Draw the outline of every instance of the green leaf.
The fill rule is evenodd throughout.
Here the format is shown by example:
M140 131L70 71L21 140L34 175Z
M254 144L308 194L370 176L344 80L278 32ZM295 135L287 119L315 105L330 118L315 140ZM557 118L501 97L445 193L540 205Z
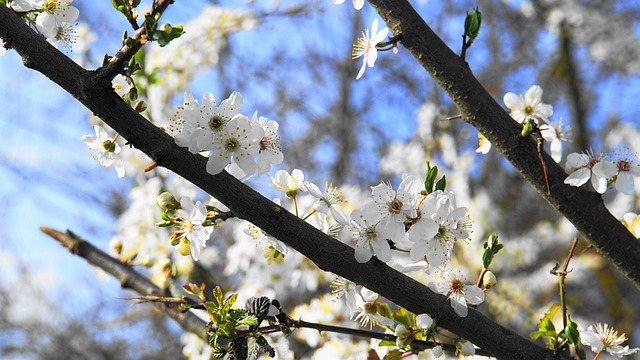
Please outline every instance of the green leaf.
M395 340L385 339L386 340L381 340L381 343L380 341L379 346L396 346L396 344Z
M227 353L227 350L217 345L213 347L213 355L215 359L220 359L224 357Z
M213 291L213 293L214 297L218 304L218 308L222 308L222 307L224 303L223 296L220 286L216 286Z
M577 328L577 324L573 321L569 321L565 329L564 330L566 337L572 345L573 344L578 344L580 338L580 334Z
M436 165L435 167L430 168L427 174L425 182L425 188L428 193L429 193L433 192L434 184L438 173L438 169Z
M393 314L393 319L399 323L410 329L412 328L409 314L406 309L405 309L401 307L400 308L396 310Z
M488 269L492 261L493 257L493 251L489 248L488 248L483 252L482 259L483 268Z
M258 318L254 315L248 315L236 323L239 325L253 325L257 326L258 324Z
M376 309L378 314L387 318L392 319L393 319L393 315L390 309L388 304L384 303L376 303Z
M384 356L383 360L398 360L402 359L402 355L405 353L398 349L395 349L390 351Z
M553 304L545 314L540 320L537 325L539 330L529 335L534 340L535 340L542 336L552 337L553 338L557 336L556 330L553 324L552 319L561 308L561 304Z
M436 183L435 188L436 192L437 190L444 191L446 187L446 176L444 176Z

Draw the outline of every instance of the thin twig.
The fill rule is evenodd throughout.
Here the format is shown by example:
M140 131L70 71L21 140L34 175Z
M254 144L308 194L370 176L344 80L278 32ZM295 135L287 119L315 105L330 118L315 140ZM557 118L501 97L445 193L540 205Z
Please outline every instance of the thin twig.
M148 279L136 271L130 266L119 261L69 231L64 233L52 228L41 226L39 230L56 240L71 252L85 259L91 264L100 268L113 276L121 282L122 287L131 289L145 296L160 297L171 295L156 286ZM197 335L203 340L208 341L208 337L206 333L206 323L195 315L189 312L182 312L177 305L164 302L156 305L163 310L184 329Z

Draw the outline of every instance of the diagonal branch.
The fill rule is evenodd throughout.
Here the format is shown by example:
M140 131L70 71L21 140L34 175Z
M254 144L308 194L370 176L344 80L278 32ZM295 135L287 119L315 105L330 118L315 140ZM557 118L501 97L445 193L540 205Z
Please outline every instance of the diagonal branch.
M563 184L567 174L548 154L543 153L550 189L548 194L545 181L544 170L540 165L536 143L530 138L524 139L520 137L521 126L510 117L477 80L466 62L457 55L438 37L413 8L407 0L369 0L395 35L402 34L401 42L447 93L459 109L464 119L479 130L513 165L536 189L540 195L570 221L599 252L605 256L633 282L636 286L640 288L640 243L606 208L601 196L595 192Z
M170 295L152 283L145 277L140 274L130 266L119 261L95 247L90 243L80 238L68 231L64 233L49 227L41 226L40 230L57 241L72 253L85 259L89 263L100 268L113 276L119 280L123 288L127 288L144 295L168 296ZM208 341L207 330L207 323L202 320L195 315L189 312L182 312L175 304L161 303L155 304L172 318L185 330L193 333L197 335L205 341Z
M298 251L311 260L321 269L335 273L372 290L412 312L430 314L439 326L455 333L501 359L560 359L564 357L540 346L489 319L476 310L470 309L467 318L457 316L445 297L434 293L422 284L387 266L375 258L364 264L356 263L354 256L354 249L320 231L258 193L226 172L213 176L206 172L206 159L176 145L171 137L137 113L114 93L110 85L94 81L92 73L83 69L52 46L44 39L30 29L8 8L0 7L0 35L22 58L26 66L42 73L63 88L125 138L131 144L151 157L158 165L174 171L219 200L241 219L247 220ZM469 113L465 107L463 115Z

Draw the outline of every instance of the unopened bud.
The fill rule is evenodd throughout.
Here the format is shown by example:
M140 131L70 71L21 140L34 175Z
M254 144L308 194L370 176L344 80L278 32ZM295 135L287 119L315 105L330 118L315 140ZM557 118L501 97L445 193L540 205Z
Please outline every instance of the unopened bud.
M497 280L495 276L491 271L487 271L483 276L483 284L486 290L494 286L497 282Z
M166 35L170 35L173 29L171 25L167 23L165 23L160 27L160 31L161 31Z
M178 253L179 253L184 256L187 256L191 254L190 246L190 242L188 239L184 238L183 238L181 243L180 244L177 249Z
M134 110L135 111L139 113L143 112L147 109L147 105L145 101L143 100L137 101L133 108Z
M171 193L167 192L160 193L157 197L156 201L159 207L164 210L176 210L181 209L181 205L180 204Z
M117 254L121 254L123 246L122 242L120 240L114 239L110 241L110 246Z

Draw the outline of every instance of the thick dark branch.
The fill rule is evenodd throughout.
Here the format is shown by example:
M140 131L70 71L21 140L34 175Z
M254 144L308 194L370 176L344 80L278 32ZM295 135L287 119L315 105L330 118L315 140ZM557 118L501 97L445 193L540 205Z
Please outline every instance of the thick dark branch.
M606 208L600 195L583 187L579 188L563 184L567 174L547 153L543 154L551 192L548 194L542 167L539 160L536 144L531 138L524 139L520 137L521 126L508 115L505 111L491 96L473 75L468 65L439 38L406 0L369 0L394 33L402 35L402 43L448 94L459 109L464 119L478 129L513 165L537 190L540 195L568 219L585 237L592 244L625 274L636 286L640 288L640 243Z
M135 291L143 295L170 296L170 295L152 283L145 277L137 272L130 266L121 262L100 250L88 242L68 232L64 233L48 227L42 226L41 231L53 238L66 248L72 253L85 259L91 264L101 269L110 274L120 281L123 288L127 288ZM166 314L172 318L184 329L197 335L205 341L208 341L207 330L207 323L202 320L190 312L182 312L176 304L160 303L156 303L156 306L163 310Z
M206 172L206 158L192 154L187 149L176 146L172 138L132 109L114 93L109 84L96 84L78 65L51 46L41 37L33 32L9 9L0 6L0 34L23 58L27 66L41 72L67 91L137 148L145 153L161 166L172 170L224 203L235 214L259 227L269 234L282 241L316 263L319 268L337 274L377 292L391 301L417 314L428 313L433 317L439 327L449 330L502 359L528 359L535 360L563 358L483 316L479 311L471 309L466 319L456 315L445 297L434 293L422 284L392 269L375 258L363 265L355 261L353 248L321 232L261 195L226 172L213 176ZM512 134L520 132L514 127ZM463 115L469 113L465 107Z

